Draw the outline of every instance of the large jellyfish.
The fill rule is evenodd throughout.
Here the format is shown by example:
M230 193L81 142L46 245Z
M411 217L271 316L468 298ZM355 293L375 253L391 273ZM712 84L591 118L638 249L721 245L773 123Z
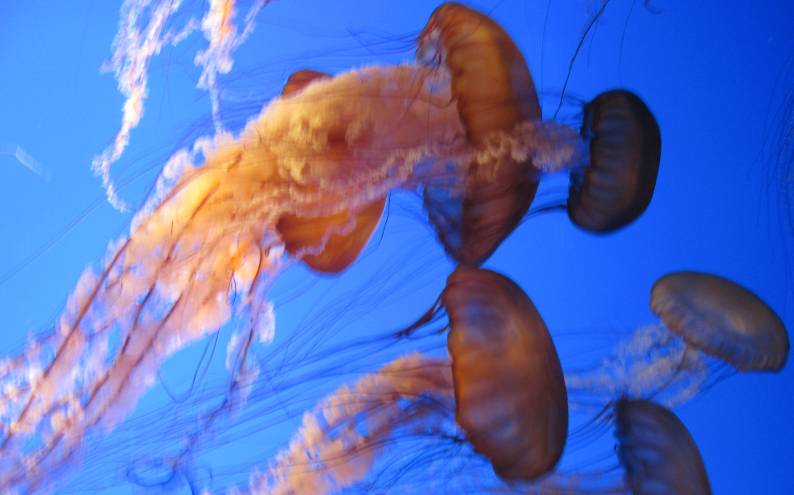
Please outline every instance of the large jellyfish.
M449 2L437 8L420 35L418 57L448 68L451 78L451 94L470 142L476 145L486 144L498 132L509 132L521 123L539 120L541 112L532 77L522 55L508 34L489 17L457 3ZM530 205L537 189L537 179L532 162L510 158L496 170L470 165L464 190L450 198L448 188L431 185L424 190L424 201L429 215L447 252L457 261L466 264L480 264L518 224Z
M554 345L542 319L526 294L508 278L491 271L462 266L450 275L440 299L449 316L448 359L413 354L396 360L377 372L340 389L304 416L302 426L288 448L278 455L267 469L252 476L248 488L253 493L335 493L341 489L365 486L368 480L391 476L383 473L375 475L371 472L411 470L410 452L405 452L406 460L385 467L378 459L395 457L393 450L416 442L431 445L463 441L490 462L496 474L507 482L531 481L550 473L562 454L568 429L568 407L562 371ZM442 458L436 467L450 473L442 464L448 461Z

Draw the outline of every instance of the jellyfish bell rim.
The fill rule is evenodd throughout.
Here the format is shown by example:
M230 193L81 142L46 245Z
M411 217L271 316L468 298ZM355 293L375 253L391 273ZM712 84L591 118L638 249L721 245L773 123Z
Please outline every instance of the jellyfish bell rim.
M668 273L656 280L651 289L651 309L671 331L678 335L688 344L709 355L724 361L741 372L778 372L783 369L787 361L790 344L788 333L783 320L768 304L752 291L740 284L722 276L700 271L685 270ZM734 310L738 305L744 314ZM729 317L725 315L726 310L732 311ZM718 320L716 314L723 315Z

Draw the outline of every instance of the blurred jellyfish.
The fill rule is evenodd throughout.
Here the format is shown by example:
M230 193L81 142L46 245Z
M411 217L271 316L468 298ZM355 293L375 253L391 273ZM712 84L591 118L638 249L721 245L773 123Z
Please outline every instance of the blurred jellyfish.
M464 443L487 460L502 482L527 482L546 475L555 467L562 453L568 429L568 406L561 366L547 328L527 295L507 277L487 270L459 267L449 278L440 299L449 316L448 350L451 359L427 357L415 354L399 358L377 372L359 379L353 386L343 386L304 416L302 426L286 450L276 456L266 470L252 474L248 489L251 493L335 493L346 488L359 488L388 475L378 471L410 470L409 443L417 443L420 451L435 445ZM428 462L450 477L454 457ZM392 465L385 460L403 456Z
M724 278L705 273L693 272L676 272L661 278L654 284L651 294L651 307L671 331L675 332L691 346L726 362L740 371L780 371L786 363L789 347L788 334L781 319L767 304L750 291Z
M582 495L590 494L661 495L711 495L711 489L700 452L694 440L684 425L672 411L652 401L621 398L612 402L597 422L612 430L617 441L612 450L596 466L592 465L577 469L557 472L533 488L529 493Z
M715 275L695 272L677 272L662 277L655 283L651 292L651 307L663 323L640 328L626 341L619 345L614 357L606 359L593 371L566 374L568 389L599 396L605 401L620 395L636 398L654 397L671 406L683 402L705 388L737 371L780 371L785 364L789 348L787 331L777 314L755 294L733 282Z
M618 439L618 455L625 470L625 482L632 495L674 494L679 495L710 495L711 491L704 464L695 441L681 421L668 409L649 401L622 399L615 404L616 428L616 435Z
M144 102L148 95L148 68L153 58L166 46L180 44L200 27L208 43L208 47L196 56L195 63L203 68L197 86L209 92L216 131L222 132L219 111L219 91L217 85L218 75L228 73L233 67L232 53L253 31L255 18L266 1L257 1L252 3L243 18L242 28L239 32L235 19L237 13L236 0L209 0L208 10L201 19L189 18L182 26L172 22L182 5L182 0L124 0L121 9L121 17L118 30L113 41L114 52L112 58L104 64L103 70L114 72L119 90L125 97L121 126L112 143L100 154L94 158L92 165L95 174L100 176L109 202L120 211L129 208L119 195L110 175L110 168L121 157L128 145L132 131L139 125L144 113Z

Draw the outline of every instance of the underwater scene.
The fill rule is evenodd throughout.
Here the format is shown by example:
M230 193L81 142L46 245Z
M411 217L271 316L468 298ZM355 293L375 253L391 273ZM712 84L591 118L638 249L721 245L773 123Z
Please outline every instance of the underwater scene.
M49 2L35 1L0 4L0 299L5 329L0 336L0 493L19 494L594 494L793 494L794 375L788 362L794 302L794 3L783 1L673 2L662 0L482 0L474 2L355 0L138 0Z

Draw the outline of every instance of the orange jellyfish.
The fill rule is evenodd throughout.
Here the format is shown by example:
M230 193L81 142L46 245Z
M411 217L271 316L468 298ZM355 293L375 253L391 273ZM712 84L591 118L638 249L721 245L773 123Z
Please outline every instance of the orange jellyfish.
M504 29L487 16L458 3L450 2L442 5L434 11L419 38L418 58L432 61L447 68L450 74L452 96L465 129L467 139L473 146L484 146L495 133L512 131L522 122L540 120L541 112L532 77L520 51ZM477 265L484 261L515 228L530 206L537 188L537 178L530 160L518 161L507 158L486 168L473 162L469 166L465 187L461 195L450 195L444 188L425 187L424 202L428 214L447 253L459 263Z
M526 294L508 278L492 271L462 266L450 275L440 299L449 317L448 358L411 353L393 361L376 372L362 377L322 400L316 408L304 416L303 424L288 447L273 459L266 470L257 471L249 490L258 493L334 493L348 488L367 487L368 480L389 479L395 470L402 479L419 464L406 451L431 452L451 443L481 454L469 458L469 469L482 470L484 483L500 483L487 474L486 460L503 483L528 483L552 472L562 454L568 431L568 404L561 366L553 343L544 322ZM450 476L459 460L427 454L423 468L430 469L430 464Z
M354 214L348 208L329 216L306 217L290 213L283 214L277 223L276 228L289 254L298 257L311 268L322 273L338 273L350 265L358 256L372 234L383 212L385 201L385 197L358 208ZM310 70L302 70L294 73L288 78L282 93L285 96L298 92L314 80L331 78L327 74ZM341 154L346 146L344 136L333 136L331 153Z
M560 458L568 431L568 415L567 396L560 363L554 345L542 319L531 301L517 285L505 276L486 270L469 268L462 266L450 276L441 299L451 319L448 346L451 357L456 399L456 419L477 451L488 457L500 477L510 480L532 480L550 471Z
M236 136L224 133L197 142L193 149L179 151L169 160L148 203L137 213L127 236L109 245L107 257L99 271L87 270L75 289L57 325L3 365L0 377L14 386L7 389L4 414L0 421L0 456L22 461L0 465L0 492L15 489L31 491L81 450L83 438L102 427L107 430L122 421L154 382L161 364L178 350L217 331L234 318L242 322L227 349L229 378L221 413L244 401L260 367L248 357L253 345L272 341L274 326L266 290L285 266L283 252L290 248L319 271L338 272L355 259L379 217L383 199L390 190L414 188L437 169L438 157L468 156L469 150L457 145L462 132L457 113L441 104L449 95L431 84L433 72L407 63L403 66L364 68L307 85L302 91L273 101Z

